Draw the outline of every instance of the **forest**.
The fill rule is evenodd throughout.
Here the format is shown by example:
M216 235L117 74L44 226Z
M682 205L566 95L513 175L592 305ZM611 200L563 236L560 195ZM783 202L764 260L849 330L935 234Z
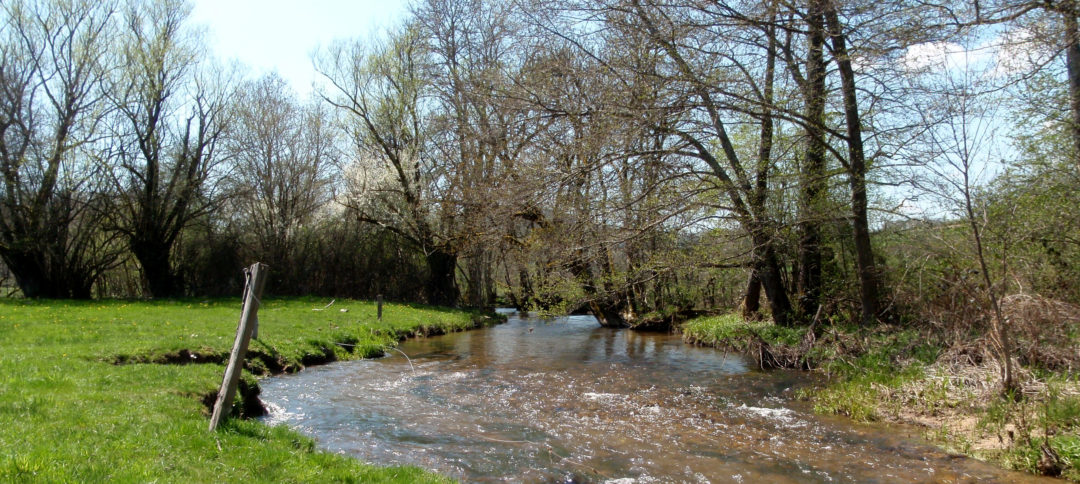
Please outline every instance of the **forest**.
M0 125L0 247L8 295L67 298L204 296L237 293L240 268L257 258L274 267L271 293L391 298L480 307L502 304L557 312L590 310L608 326L633 326L709 309L741 307L745 314L763 312L780 325L805 324L822 312L864 322L898 321L964 305L993 308L1015 293L1077 302L1078 222L1075 215L1080 125L1080 59L1074 5L1068 2L748 2L430 1L416 3L407 20L373 39L341 40L314 54L311 62L323 77L307 99L274 74L254 78L211 57L184 1L146 2L14 1L3 5Z
M403 21L368 39L341 39L311 55L319 77L310 95L300 95L276 73L257 76L212 55L184 0L10 0L0 5L0 286L7 297L83 299L238 296L245 266L258 260L271 266L268 294L387 299L459 307L509 306L551 314L590 312L606 327L668 329L693 317L728 313L821 335L824 327L917 329L949 343L955 355L997 363L1002 393L1016 394L1030 369L1076 375L1080 318L1080 7L1076 1L882 0L733 1L685 0L417 0Z
M1016 292L1076 302L1077 221L1073 215L1080 127L1080 54L1069 4L850 2L777 3L493 2L434 0L416 4L408 20L375 39L343 40L316 52L312 63L323 78L312 95L302 99L275 73L256 78L210 58L185 2L11 2L3 8L0 245L8 294L29 297L166 297L236 293L241 266L258 259L274 267L273 293L370 296L480 307L498 303L554 311L590 310L611 326L631 326L705 309L741 306L746 315L764 311L779 325L806 324L820 311L870 322L916 316L938 301L960 298L991 308Z

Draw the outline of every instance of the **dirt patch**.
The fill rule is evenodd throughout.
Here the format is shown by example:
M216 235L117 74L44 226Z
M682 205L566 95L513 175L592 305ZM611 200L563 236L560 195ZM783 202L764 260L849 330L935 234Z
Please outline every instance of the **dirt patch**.
M259 385L242 378L238 381L237 392L230 413L231 416L245 419L256 418L267 415L267 410L258 397L261 392ZM198 397L203 405L203 414L208 417L212 415L214 406L219 392L215 390L210 392L205 393Z
M150 352L142 354L131 355L121 354L112 356L109 362L115 365L138 364L167 364L176 365L199 364L217 364L224 363L228 358L228 353L217 352L207 348L202 349L183 349L160 352Z
M301 358L301 365L304 367L321 365L333 362L337 360L336 354L333 348L327 347L320 347L318 352L305 354Z

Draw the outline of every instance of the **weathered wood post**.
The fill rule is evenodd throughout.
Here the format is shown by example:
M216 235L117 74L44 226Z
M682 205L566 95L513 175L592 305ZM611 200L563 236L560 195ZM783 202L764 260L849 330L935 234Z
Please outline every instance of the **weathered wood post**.
M248 294L250 290L250 286L252 274L252 268L244 268L245 280L242 300L242 304L246 304ZM258 339L259 335L259 320L257 314L256 315L253 324L251 339Z
M383 309L383 296L379 293L377 296L377 320L381 322Z
M266 277L268 266L257 262L248 269L247 283L245 287L243 308L231 354L215 404L210 422L209 429L213 432L229 414L242 371L245 357L257 317L257 313Z

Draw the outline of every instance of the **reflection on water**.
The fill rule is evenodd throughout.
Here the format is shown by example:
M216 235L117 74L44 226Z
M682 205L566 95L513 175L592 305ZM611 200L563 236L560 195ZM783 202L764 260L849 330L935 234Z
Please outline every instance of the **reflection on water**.
M806 377L798 373L750 371L746 360L720 351L683 345L677 336L600 328L592 317L580 316L545 320L514 314L506 324L487 329L409 341L400 346L413 362L396 353L383 359L337 363L263 381L261 397L270 410L269 423L284 423L316 438L321 446L379 464L415 464L470 482L914 482L1023 481L1035 478L999 470L970 459L953 459L894 428L857 426L842 419L814 416L803 403L791 400L791 389Z

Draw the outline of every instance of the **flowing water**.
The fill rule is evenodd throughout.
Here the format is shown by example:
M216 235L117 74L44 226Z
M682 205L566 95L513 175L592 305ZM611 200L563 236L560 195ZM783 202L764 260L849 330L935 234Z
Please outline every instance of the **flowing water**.
M916 431L895 427L856 425L847 420L814 415L805 403L793 399L794 388L807 383L807 375L796 372L760 372L739 356L683 344L678 336L600 328L592 317L580 316L543 320L511 313L508 323L491 328L404 342L399 352L380 359L336 363L262 381L262 399L270 410L267 422L286 424L316 438L320 446L378 464L414 464L469 482L740 482L1036 482L1036 478L1000 470L971 459L953 458L919 441Z

